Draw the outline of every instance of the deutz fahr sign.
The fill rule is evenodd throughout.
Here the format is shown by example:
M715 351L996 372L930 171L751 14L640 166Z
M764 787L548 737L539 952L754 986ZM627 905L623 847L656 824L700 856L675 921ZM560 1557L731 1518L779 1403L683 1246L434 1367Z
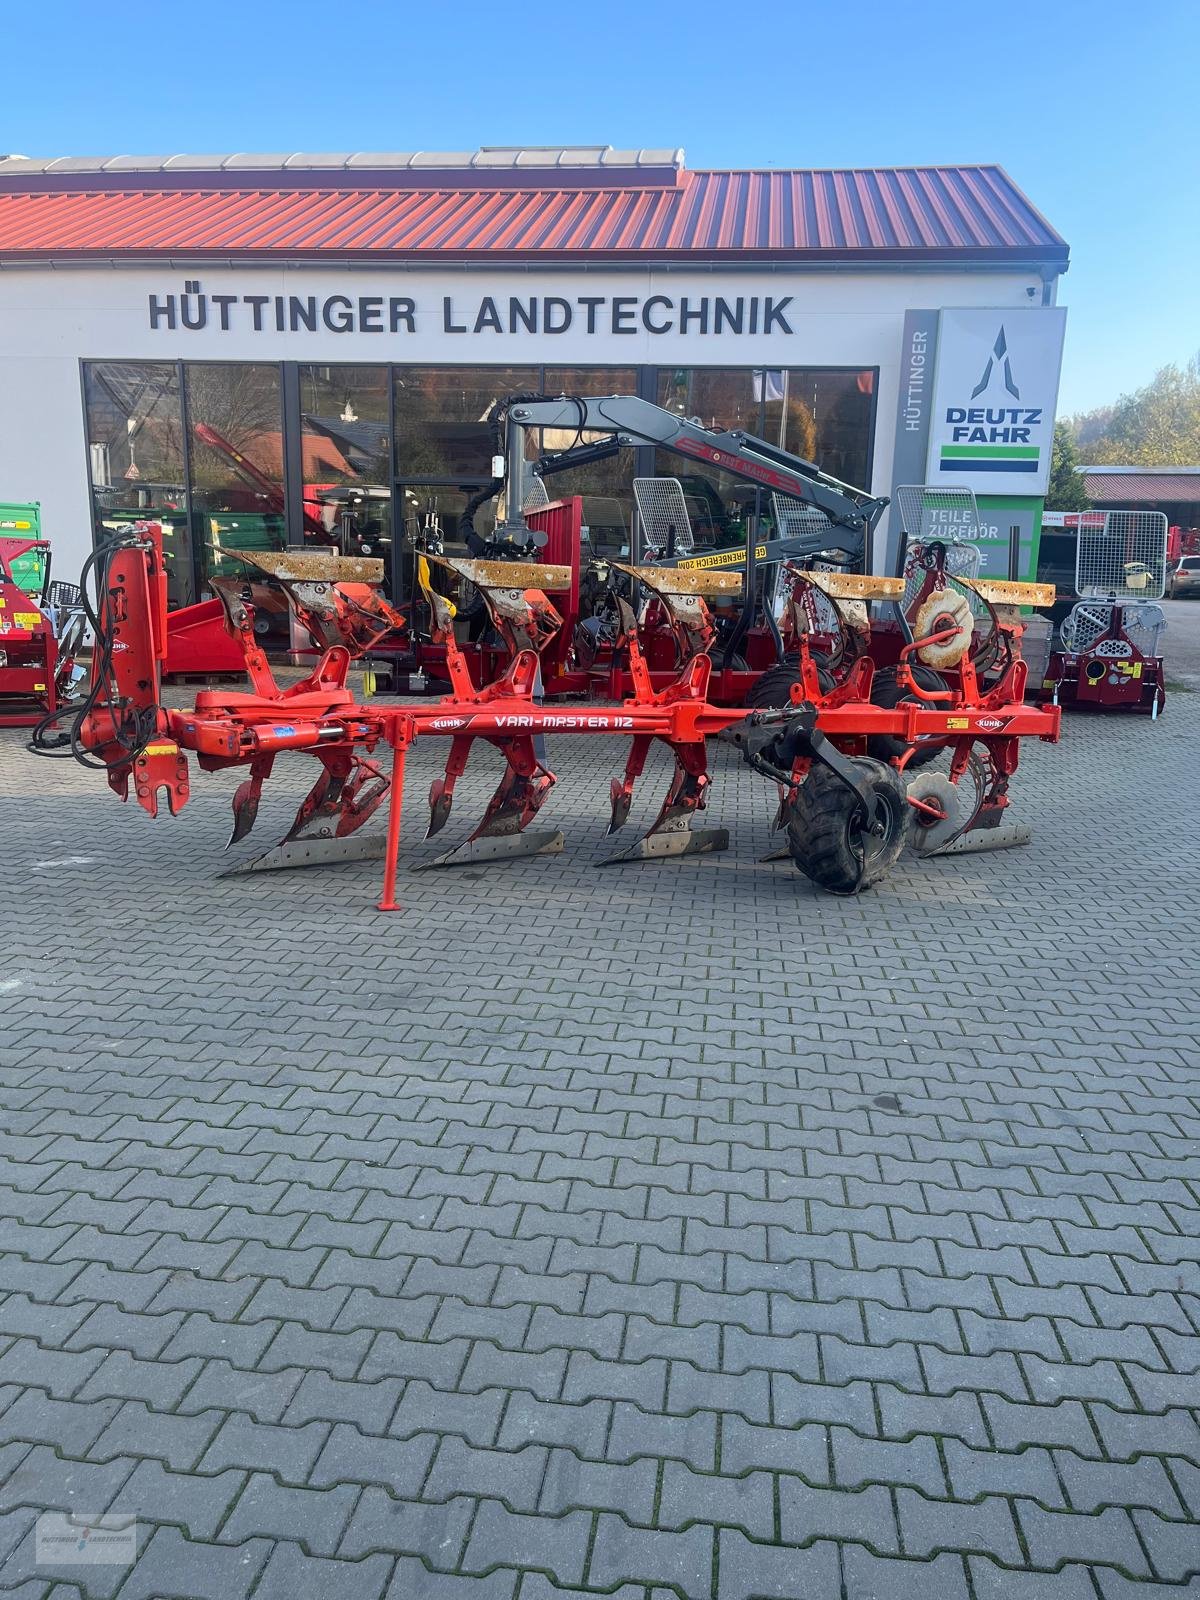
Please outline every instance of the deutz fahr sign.
M1058 307L942 310L940 318L934 396L931 412L926 482L969 486L978 494L1043 495L1047 488L1066 312Z

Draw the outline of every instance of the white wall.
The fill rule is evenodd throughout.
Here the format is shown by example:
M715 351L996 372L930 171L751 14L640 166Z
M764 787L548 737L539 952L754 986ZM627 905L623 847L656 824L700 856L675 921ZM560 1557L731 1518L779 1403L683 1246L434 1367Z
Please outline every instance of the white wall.
M890 489L904 309L970 306L1028 306L1040 303L1041 283L1036 273L872 271L797 272L645 270L591 272L487 270L433 272L368 268L153 266L0 269L0 500L39 500L61 578L75 573L92 545L79 363L81 359L299 360L325 363L518 364L732 366L877 366L880 370L872 486L878 494ZM404 296L414 300L413 331L382 332L276 331L273 297L263 311L263 330L254 331L247 295L351 298ZM691 302L758 298L791 299L784 314L792 332L754 333L649 333L640 323L641 304L654 294ZM506 318L509 297L535 296L604 296L594 333L586 332L585 313L577 309L572 328L566 333L446 332L443 300L451 296L453 322L472 324L483 296L491 296ZM186 282L198 282L206 299L207 325L195 331L180 326L180 299ZM150 296L176 298L176 328L151 327ZM613 333L611 299L633 299L635 333ZM212 295L236 295L223 331ZM652 315L663 321L670 314L660 304Z

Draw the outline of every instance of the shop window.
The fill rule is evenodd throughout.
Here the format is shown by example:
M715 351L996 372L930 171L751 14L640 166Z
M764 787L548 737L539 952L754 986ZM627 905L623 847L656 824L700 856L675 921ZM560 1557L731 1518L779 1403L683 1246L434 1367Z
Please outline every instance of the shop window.
M395 368L395 412L397 476L406 483L434 482L463 486L480 485L490 480L494 438L488 415L496 401L512 394L538 392L541 388L541 370L537 367L466 367L458 368Z
M763 436L816 463L824 471L859 489L869 489L871 478L870 456L876 385L874 370L838 371L815 369L793 369L764 375L767 383Z
M574 494L583 497L583 520L589 547L594 553L614 557L628 556L633 510L633 481L636 471L636 452L625 449L605 460L549 476L544 482L551 500ZM546 393L584 396L633 395L637 393L637 372L634 368L546 367L544 386ZM541 447L544 452L572 447L577 436L574 429L542 432ZM605 436L585 433L581 436L584 442Z
M244 575L244 566L227 553L232 550L267 551L283 549L286 543L284 504L280 368L272 364L194 364L185 366L184 377L191 468L190 499L193 536L199 555L202 578Z
M96 362L84 364L84 388L94 529L98 544L131 522L149 518L162 523L169 606L179 608L195 600L190 528L187 521L182 415L178 365L171 363Z
M809 461L855 487L868 488L871 474L870 458L876 384L874 370L848 371L820 369L662 369L657 376L658 403L683 417L696 418L707 427L738 430L757 435ZM728 474L686 461L668 451L657 451L655 472L681 479L698 547L718 547L744 541L748 515L770 516L770 498Z
M392 532L391 433L388 369L383 366L335 366L301 365L299 371L302 442L303 513L305 542L335 545L342 554L384 558L390 570Z
M699 420L706 427L761 433L764 416L764 374L747 369L702 369L660 369L657 385L658 404L684 418ZM655 474L680 480L697 549L717 548L744 542L747 514L754 512L758 498L755 488L720 470L692 462L669 451L655 451Z

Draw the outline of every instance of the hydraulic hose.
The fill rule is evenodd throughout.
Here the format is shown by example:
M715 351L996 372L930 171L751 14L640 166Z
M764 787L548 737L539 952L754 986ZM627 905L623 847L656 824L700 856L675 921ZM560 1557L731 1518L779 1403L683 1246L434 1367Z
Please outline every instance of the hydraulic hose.
M26 747L37 756L71 757L88 769L110 771L128 764L138 755L157 730L153 708L140 709L118 705L112 694L112 661L115 643L115 621L110 607L102 621L109 566L122 541L116 540L92 552L84 563L80 579L81 605L94 636L91 684L82 702L47 713L36 725ZM120 747L121 754L109 762L85 749L81 737L85 722L101 704L108 713L113 732L112 741ZM88 581L95 576L95 607L88 595ZM52 731L60 721L69 719L67 731Z

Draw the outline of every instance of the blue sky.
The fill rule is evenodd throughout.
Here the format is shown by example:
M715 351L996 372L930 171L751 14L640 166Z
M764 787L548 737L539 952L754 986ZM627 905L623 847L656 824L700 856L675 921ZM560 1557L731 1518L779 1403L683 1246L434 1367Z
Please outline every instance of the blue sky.
M1193 96L1200 22L1198 0L1147 0L1122 8L1088 0L1042 0L1041 5L934 0L809 4L614 0L579 6L528 0L511 8L472 0L322 5L310 0L210 0L202 6L60 2L12 8L4 23L7 92L0 107L0 149L30 155L380 149L472 149L482 144L609 143L618 146L684 146L690 166L806 166L999 162L1072 245L1072 265L1060 297L1070 308L1060 411L1095 406L1147 381L1159 366L1200 350L1200 125Z

